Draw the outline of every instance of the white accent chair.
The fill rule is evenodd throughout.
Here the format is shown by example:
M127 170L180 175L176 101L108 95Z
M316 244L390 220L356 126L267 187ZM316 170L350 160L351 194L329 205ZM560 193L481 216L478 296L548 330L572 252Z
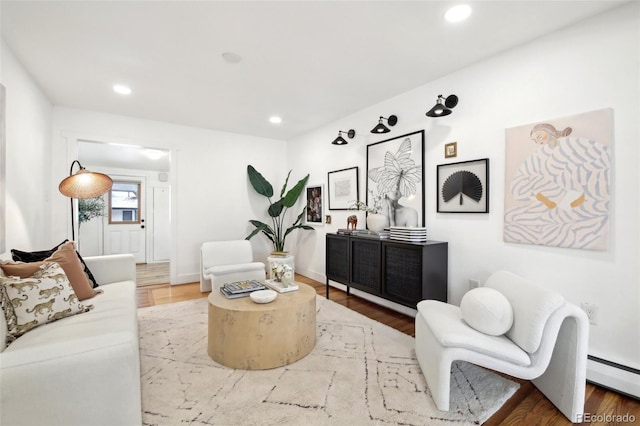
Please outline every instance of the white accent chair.
M201 292L207 292L218 288L225 283L243 280L265 280L265 265L261 262L254 262L250 242L247 240L234 240L232 241L224 241L206 242L201 246L200 269L200 288Z
M572 422L579 422L584 412L588 337L588 319L585 313L576 306L565 301L560 294L546 289L506 271L498 271L490 276L484 286L498 290L507 298L513 310L513 326L503 335L495 336L482 333L471 327L465 322L460 307L433 300L423 300L417 304L418 313L415 320L415 349L417 358L436 406L443 411L449 411L451 363L458 359L530 381Z

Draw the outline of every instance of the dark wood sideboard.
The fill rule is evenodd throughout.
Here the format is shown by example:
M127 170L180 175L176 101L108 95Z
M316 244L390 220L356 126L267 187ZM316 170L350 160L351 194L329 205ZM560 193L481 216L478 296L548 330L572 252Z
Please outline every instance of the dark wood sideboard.
M448 242L430 241L423 243L410 243L386 239L378 239L338 234L326 234L326 297L329 298L329 281L332 280L346 285L348 295L351 287L415 309L419 300L430 299L447 302L448 264Z

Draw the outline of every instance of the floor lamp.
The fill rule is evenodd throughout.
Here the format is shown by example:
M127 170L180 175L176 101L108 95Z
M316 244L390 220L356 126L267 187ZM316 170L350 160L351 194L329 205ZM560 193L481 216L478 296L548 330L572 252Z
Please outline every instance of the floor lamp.
M111 178L105 174L90 171L84 168L78 160L74 160L71 165L70 169L69 176L62 181L59 185L59 191L64 195L70 198L71 208L72 240L75 240L74 208L73 199L87 199L97 197L107 192L112 188L113 182ZM79 165L79 169L74 175L73 170L75 164Z

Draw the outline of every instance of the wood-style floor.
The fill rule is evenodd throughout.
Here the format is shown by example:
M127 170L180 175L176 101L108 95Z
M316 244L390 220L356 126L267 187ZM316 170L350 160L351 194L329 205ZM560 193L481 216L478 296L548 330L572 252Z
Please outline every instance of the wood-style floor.
M521 384L520 388L504 406L484 424L488 425L567 425L571 424L530 382L512 378ZM585 413L591 413L592 419L601 420L582 424L603 425L623 424L615 421L606 421L606 416L622 416L627 414L636 420L630 424L640 424L640 401L622 395L591 384L587 384ZM414 319L410 317L352 295L348 297L345 292L331 287L330 299L335 302L414 337ZM210 293L200 293L199 283L174 286L163 284L138 287L137 294L139 307L144 307L205 297ZM296 274L296 280L313 286L319 295L325 297L325 284ZM139 279L143 278L144 272L139 268Z

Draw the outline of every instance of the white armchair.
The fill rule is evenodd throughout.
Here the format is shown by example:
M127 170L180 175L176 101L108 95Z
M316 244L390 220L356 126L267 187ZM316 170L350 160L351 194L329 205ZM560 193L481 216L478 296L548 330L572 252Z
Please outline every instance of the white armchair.
M451 363L457 360L465 361L523 379L530 380L571 422L579 422L584 410L586 378L588 327L588 320L585 313L576 306L565 301L561 295L534 284L506 271L500 271L491 275L484 286L494 289L505 296L512 308L513 320L511 327L502 335L492 335L481 332L469 326L460 307L432 300L424 300L417 304L415 348L417 358L437 407L444 412L449 410Z
M265 265L261 262L254 262L250 242L247 240L235 240L231 241L224 241L206 242L201 246L200 269L200 286L201 292L206 292L219 287L225 283L252 279L261 280L265 280Z

